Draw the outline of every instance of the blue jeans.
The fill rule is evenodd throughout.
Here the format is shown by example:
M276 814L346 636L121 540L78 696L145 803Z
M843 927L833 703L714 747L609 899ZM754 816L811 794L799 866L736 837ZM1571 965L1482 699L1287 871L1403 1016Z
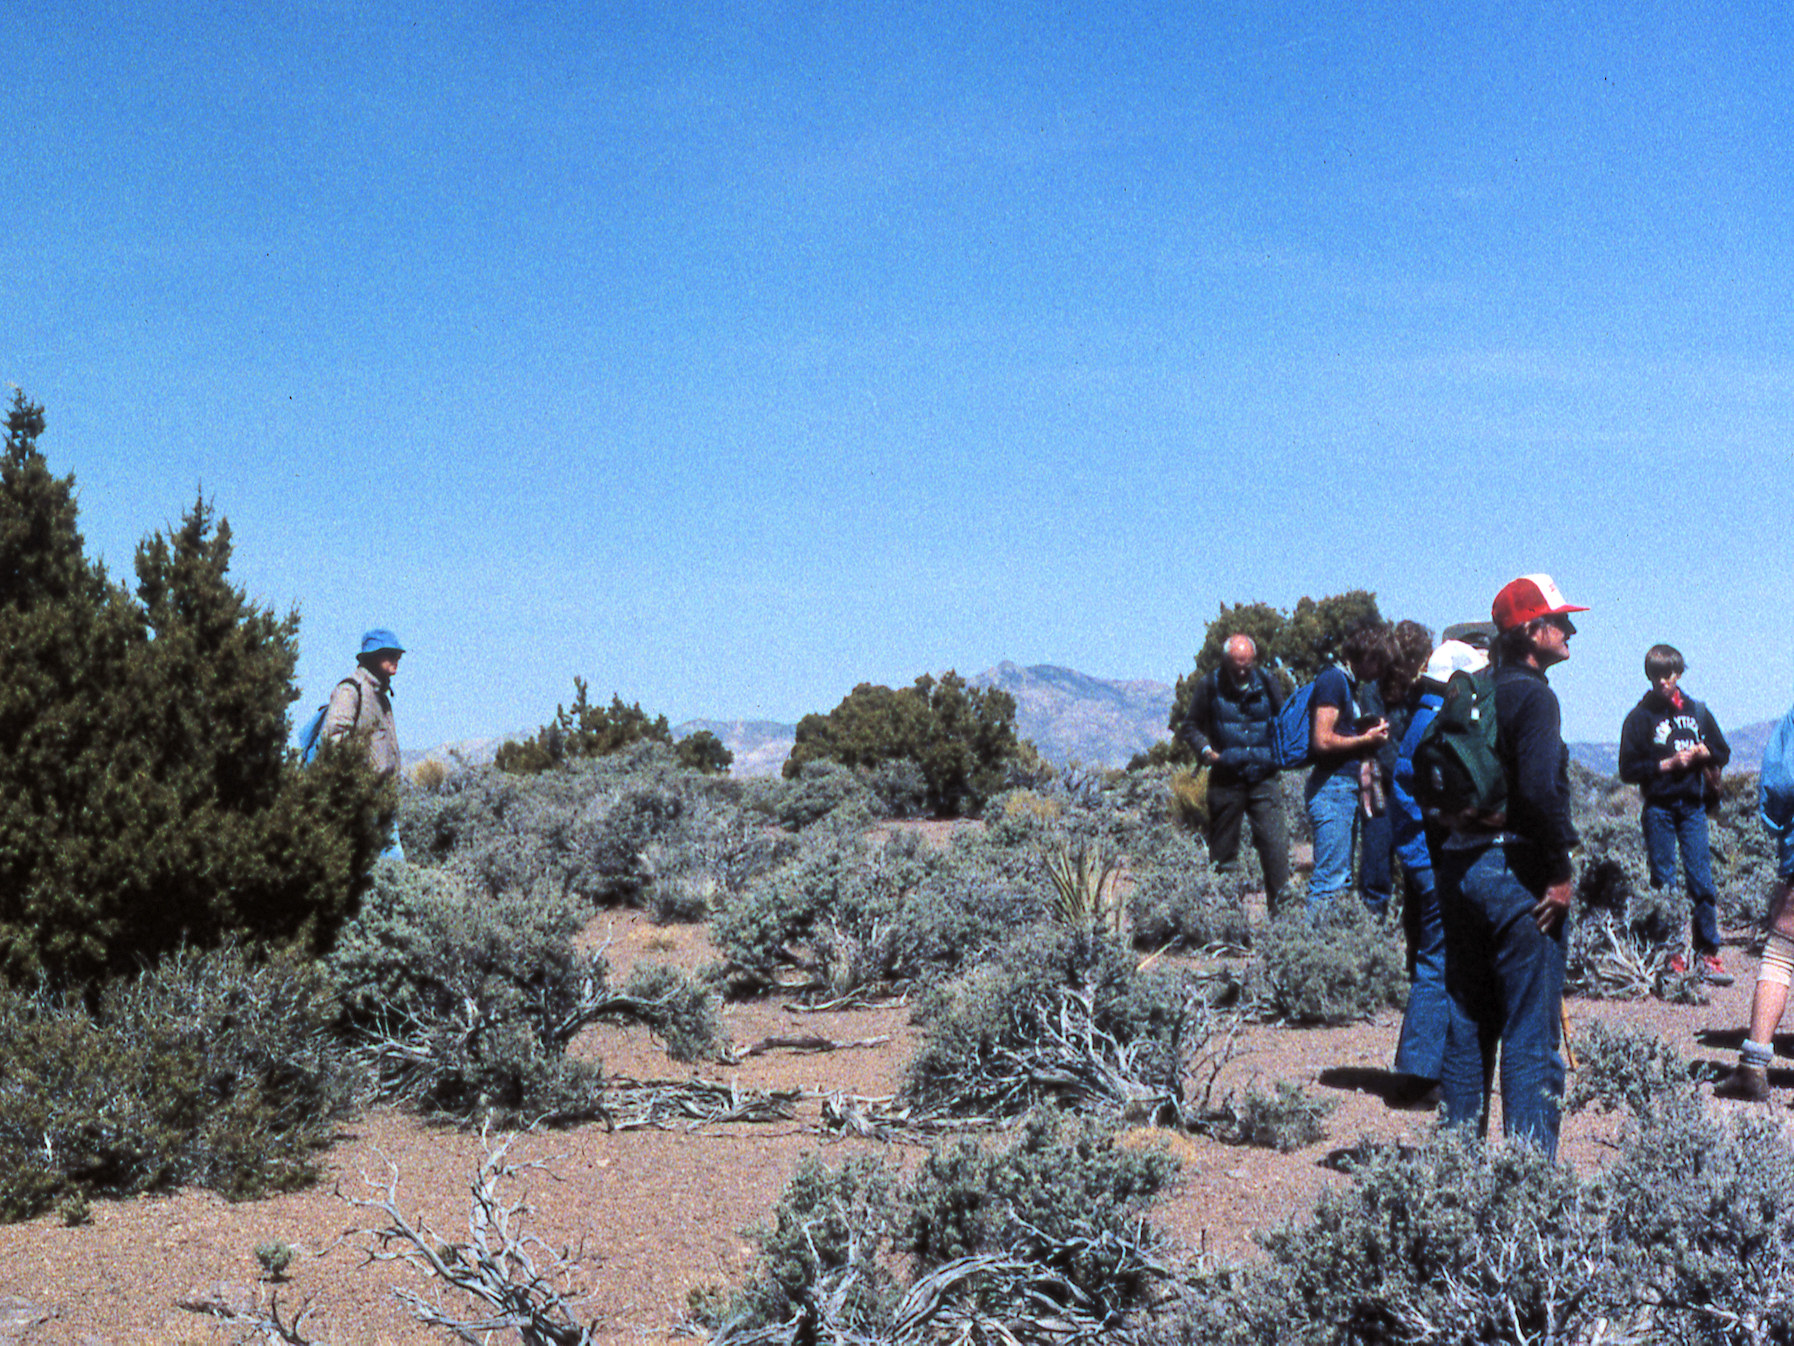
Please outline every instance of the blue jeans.
M1563 922L1551 936L1539 932L1531 911L1546 887L1544 872L1524 843L1494 844L1475 849L1441 849L1436 872L1446 948L1446 987L1454 1008L1441 1075L1447 1125L1472 1128L1478 1137L1487 1136L1489 1099L1499 1050L1504 1134L1535 1143L1549 1157L1555 1157L1566 1071L1559 1048L1565 963Z
M1692 910L1692 943L1697 954L1713 953L1719 948L1716 889L1711 874L1707 818L1701 802L1689 800L1672 800L1644 805L1641 816L1652 886L1659 889L1674 885L1676 855L1679 847L1687 892Z
M1360 823L1359 885L1365 906L1375 915L1381 917L1387 908L1393 892L1393 872L1394 828L1392 816L1386 809L1383 813L1363 818Z
M1352 886L1354 828L1358 807L1357 769L1355 762L1348 771L1336 771L1321 767L1310 773L1305 789L1305 806L1313 835L1313 865L1308 894L1308 908L1312 912Z
M1439 1082L1454 1010L1446 988L1446 954L1445 937L1433 870L1424 869L1411 872L1402 914L1408 946L1409 994L1393 1064L1395 1072Z

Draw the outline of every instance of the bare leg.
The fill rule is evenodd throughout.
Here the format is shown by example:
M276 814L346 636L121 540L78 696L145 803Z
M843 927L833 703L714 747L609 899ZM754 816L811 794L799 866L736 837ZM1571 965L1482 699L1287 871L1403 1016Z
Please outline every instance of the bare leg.
M1716 1097L1761 1101L1770 1097L1767 1073L1772 1060L1772 1040L1786 1006L1790 982L1794 975L1794 911L1790 911L1790 882L1781 879L1772 894L1770 906L1770 932L1754 987L1749 1035L1741 1047L1739 1064L1733 1072L1717 1084L1714 1091Z
M1789 990L1787 986L1770 982L1758 981L1753 996L1749 1037L1753 1042L1770 1043L1784 1013Z
M1765 979L1760 973L1753 994L1750 1035L1751 1041L1767 1044L1771 1041L1784 1013L1789 990L1787 982L1781 979ZM1790 910L1790 895L1794 888L1788 880L1780 880L1772 892L1769 919L1771 934L1794 939L1794 910Z

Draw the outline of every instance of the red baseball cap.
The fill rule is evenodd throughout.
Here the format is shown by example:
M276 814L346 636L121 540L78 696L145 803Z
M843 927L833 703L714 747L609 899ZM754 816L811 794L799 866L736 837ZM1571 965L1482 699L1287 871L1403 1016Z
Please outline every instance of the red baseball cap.
M1492 603L1492 617L1499 630L1505 632L1542 616L1588 611L1588 607L1568 603L1550 576L1541 572L1518 577L1502 588Z

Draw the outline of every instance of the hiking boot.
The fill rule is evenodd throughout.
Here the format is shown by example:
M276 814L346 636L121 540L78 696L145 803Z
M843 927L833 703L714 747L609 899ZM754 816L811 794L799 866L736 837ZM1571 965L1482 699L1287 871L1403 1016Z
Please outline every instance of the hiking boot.
M1708 984L1720 987L1731 986L1734 982L1734 976L1725 970L1718 951L1699 955L1696 959L1696 967L1700 980Z
M1718 1098L1757 1102L1767 1101L1770 1095L1766 1067L1745 1065L1741 1063L1713 1087L1713 1097Z
M1422 1077L1406 1076L1390 1090L1387 1096L1387 1102L1390 1107L1398 1110L1419 1111L1436 1111L1442 1103L1442 1086L1439 1081L1429 1080Z

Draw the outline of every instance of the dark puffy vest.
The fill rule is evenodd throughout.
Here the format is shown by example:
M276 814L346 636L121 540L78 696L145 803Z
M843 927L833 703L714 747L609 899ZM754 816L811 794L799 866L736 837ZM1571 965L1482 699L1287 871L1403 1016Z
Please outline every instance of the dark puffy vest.
M1212 769L1223 775L1253 782L1267 779L1277 771L1273 744L1275 715L1264 672L1256 669L1249 687L1237 694L1217 669L1212 675L1215 679L1210 702L1213 730L1209 741L1223 760Z

